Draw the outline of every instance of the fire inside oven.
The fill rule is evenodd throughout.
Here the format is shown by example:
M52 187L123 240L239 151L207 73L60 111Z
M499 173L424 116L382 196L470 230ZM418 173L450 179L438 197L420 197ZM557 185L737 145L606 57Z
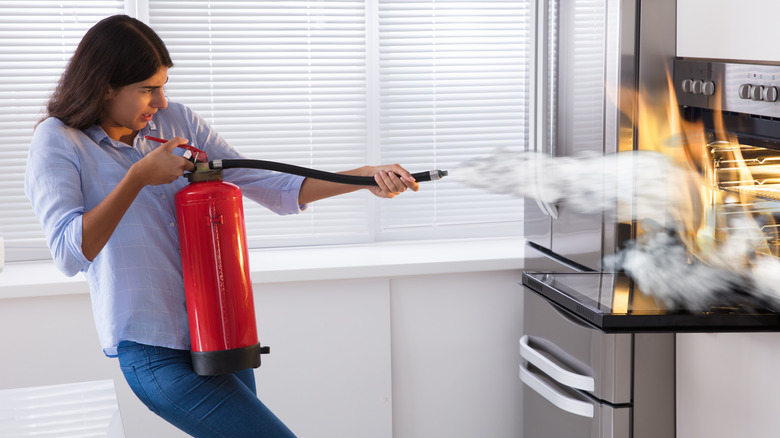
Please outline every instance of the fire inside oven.
M714 223L715 241L721 242L734 233L753 233L761 238L752 241L752 251L758 254L780 257L780 119L737 113L726 113L697 108L687 107L682 110L686 120L703 123L707 147L700 165L703 176L708 179L713 192L710 197L710 208Z

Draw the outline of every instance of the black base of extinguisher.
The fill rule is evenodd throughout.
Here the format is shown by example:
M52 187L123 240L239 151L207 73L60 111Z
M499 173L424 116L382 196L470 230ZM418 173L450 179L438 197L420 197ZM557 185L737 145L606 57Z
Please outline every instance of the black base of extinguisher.
M261 360L260 355L270 353L270 347L266 346L262 346L258 343L250 346L235 349L215 351L207 351L203 352L195 351L191 351L192 362L194 371L199 375L207 376L231 374L237 371L249 368L258 368L261 364Z

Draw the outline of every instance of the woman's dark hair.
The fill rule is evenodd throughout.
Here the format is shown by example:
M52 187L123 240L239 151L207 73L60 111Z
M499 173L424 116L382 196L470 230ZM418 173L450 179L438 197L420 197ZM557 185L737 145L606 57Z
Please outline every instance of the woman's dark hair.
M106 109L105 96L110 87L114 89L149 79L162 68L169 68L173 66L170 56L163 42L153 30L141 21L125 15L115 15L103 19L86 32L69 62L55 90L47 103L47 117L56 117L68 126L80 129L85 129L99 122Z

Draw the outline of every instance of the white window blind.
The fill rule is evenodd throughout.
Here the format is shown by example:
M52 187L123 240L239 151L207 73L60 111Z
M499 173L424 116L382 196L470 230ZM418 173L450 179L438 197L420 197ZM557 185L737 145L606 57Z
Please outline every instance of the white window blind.
M383 162L399 162L412 169L451 168L473 157L488 154L499 148L522 151L527 141L528 110L529 38L531 30L530 5L528 1L390 1L379 0L379 48L381 157ZM384 232L407 236L415 230L421 235L457 236L472 232L477 226L481 235L496 233L520 233L519 221L522 217L522 201L469 188L456 182L444 180L438 184L427 185L417 194L382 203L381 225Z
M132 3L132 13L149 22L166 43L174 61L166 91L169 99L188 105L209 121L233 146L250 157L336 171L372 164L399 162L412 171L448 168L499 148L522 150L527 141L530 14L529 1L448 2L432 1L205 1L148 0ZM126 11L122 1L8 2L0 2L0 110L8 116L1 121L0 157L12 166L0 176L0 194L6 207L0 214L0 233L6 240L9 261L25 258L13 247L44 243L22 190L24 161L33 127L68 58L86 29L103 17ZM302 215L280 217L248 201L245 205L250 247L266 246L363 242L372 240L519 235L522 201L486 193L446 179L435 183L423 183L421 191L386 200L376 199L365 191L316 202Z
M367 162L366 87L366 22L364 1L229 1L167 1L149 0L150 25L158 32L170 51L175 66L169 73L167 92L170 99L190 106L209 121L230 144L251 158L278 161L330 171L339 171L357 167ZM280 217L251 202L244 202L249 246L261 246L366 241L369 231L368 194L364 191L313 203L305 214Z
M68 0L60 1L15 1L3 0L0 4L0 161L2 168L0 175L0 236L4 237L7 254L6 260L41 259L50 257L39 225L24 194L23 185L25 163L34 126L44 114L43 106L54 88L66 64L86 30L106 16L124 12L123 1Z

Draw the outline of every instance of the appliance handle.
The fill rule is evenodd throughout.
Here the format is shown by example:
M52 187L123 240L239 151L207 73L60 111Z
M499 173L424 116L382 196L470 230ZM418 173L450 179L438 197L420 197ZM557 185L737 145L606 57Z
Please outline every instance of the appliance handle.
M537 377L524 366L520 364L519 373L520 380L530 388L560 409L573 414L589 418L594 418L594 407L592 403L585 402L572 398L560 393Z
M535 74L531 74L531 106L534 116L533 121L529 127L529 136L531 144L535 144L538 152L552 156L556 156L554 138L555 122L550 111L555 109L551 100L555 93L548 93L549 87L556 84L550 84L551 59L550 53L555 52L557 41L557 35L550 35L550 17L551 9L557 10L557 0L537 0L531 2L532 14L536 21L536 31L532 34L533 42L533 64L536 68ZM554 219L558 219L558 212L556 206L537 197L536 202L541 211ZM537 179L535 183L539 190L543 190L543 182L540 177L542 172L535 172Z
M530 346L529 335L523 335L519 341L520 347L520 356L558 382L566 386L587 391L593 391L595 388L595 378L579 374L569 371L561 367L538 351Z
M559 307L553 304L553 310L557 313L563 318L575 325L581 327L591 329L594 327L586 323L579 319L568 311L567 310L558 308Z

